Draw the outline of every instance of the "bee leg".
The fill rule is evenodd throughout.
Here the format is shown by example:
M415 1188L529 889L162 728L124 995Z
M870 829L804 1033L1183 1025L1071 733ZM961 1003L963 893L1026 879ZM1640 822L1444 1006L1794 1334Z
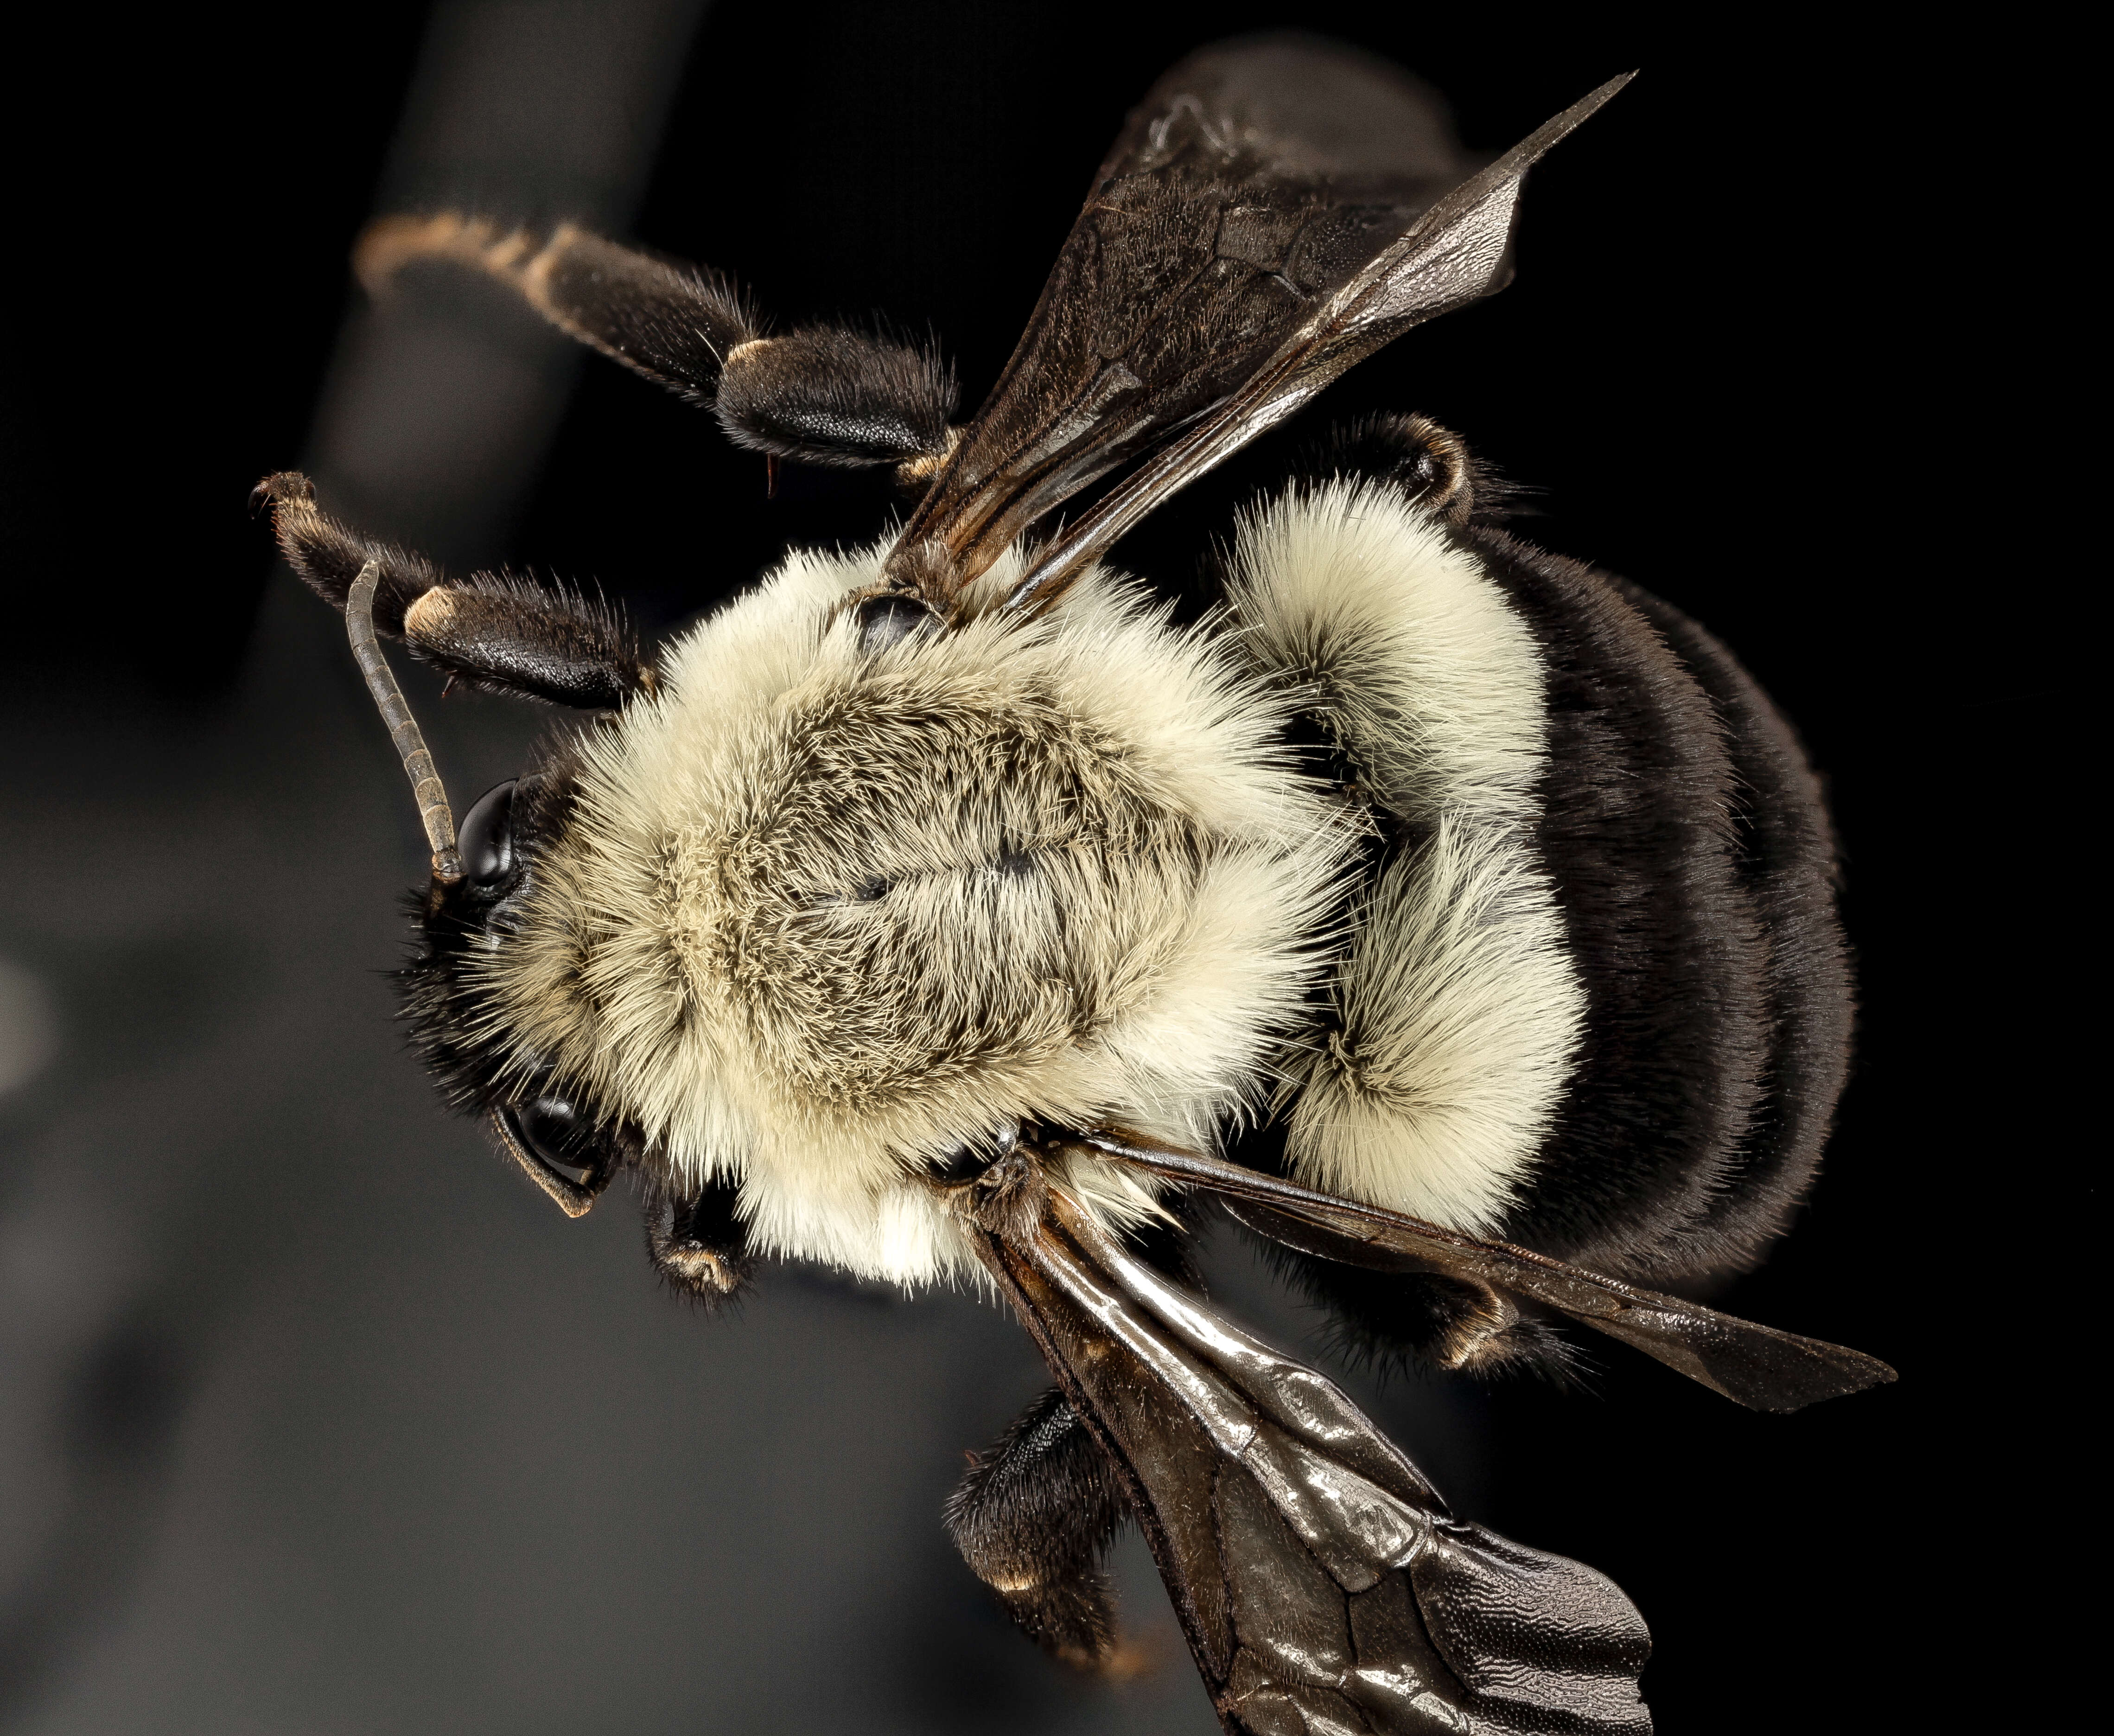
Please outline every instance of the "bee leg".
M423 556L372 541L321 511L315 504L313 483L300 473L289 471L268 476L252 490L249 502L253 515L270 510L274 534L284 557L310 588L341 611L359 570L371 559L380 567L372 615L378 634L401 639L405 610L424 593L446 582L445 573Z
M750 341L729 354L715 404L722 430L735 445L780 458L835 468L893 466L905 487L920 487L935 475L960 436L950 422L958 394L952 371L936 354L840 327L816 327Z
M836 467L894 466L906 486L922 487L951 451L960 431L949 424L959 396L951 369L934 352L840 327L814 327L772 337L732 282L721 275L625 248L567 223L544 236L453 213L432 217L385 218L368 231L356 251L355 268L371 293L380 294L399 269L419 262L445 262L481 271L510 287L561 330L660 385L715 410L724 432L734 444L780 459Z
M1460 436L1421 414L1370 415L1333 430L1315 457L1322 472L1383 478L1399 483L1422 506L1457 527L1503 519L1520 490L1499 479L1486 465L1471 455Z
M645 1224L649 1257L665 1280L675 1290L708 1304L722 1304L734 1297L746 1284L753 1269L745 1227L735 1216L739 1190L730 1184L714 1182L687 1200L664 1189L648 1198Z
M1115 1652L1112 1597L1100 1560L1130 1508L1111 1464L1057 1388L1036 1399L989 1450L972 1456L969 1468L947 1503L945 1518L950 1537L970 1567L994 1590L1016 1624L1061 1660L1090 1670L1107 1665Z
M1356 1360L1384 1365L1409 1363L1436 1372L1457 1372L1484 1377L1516 1372L1531 1372L1563 1385L1576 1378L1580 1354L1553 1323L1521 1310L1510 1296L1480 1284L1440 1275L1374 1271L1288 1252L1281 1264L1311 1299L1331 1312L1339 1349Z
M652 677L618 612L577 593L505 574L480 573L454 579L423 557L368 539L318 509L308 478L288 471L266 479L252 493L253 506L272 509L275 533L286 558L312 589L341 610L355 576L368 561L380 567L373 616L378 632L401 639L419 660L475 687L586 709L614 709L652 686Z

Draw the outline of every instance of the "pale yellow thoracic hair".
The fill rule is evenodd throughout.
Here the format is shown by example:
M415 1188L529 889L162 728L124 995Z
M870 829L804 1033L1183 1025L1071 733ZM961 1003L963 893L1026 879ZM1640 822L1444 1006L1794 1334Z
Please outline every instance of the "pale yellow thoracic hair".
M1316 1185L1475 1232L1497 1225L1528 1178L1577 1059L1585 996L1534 839L1547 724L1543 667L1531 630L1475 557L1389 484L1339 482L1293 489L1245 517L1233 544L1228 611L1181 630L1133 584L1096 570L1043 618L1020 621L995 606L1022 569L1016 551L982 580L954 627L867 648L844 602L876 580L882 554L800 554L670 648L657 694L584 740L574 820L538 859L522 921L477 967L490 1028L634 1125L676 1186L733 1181L754 1245L910 1284L971 1271L974 1262L920 1173L958 1150L987 1150L1004 1124L1120 1125L1206 1146L1241 1112L1276 1102L1293 1171ZM1297 770L1283 741L1295 708L1320 717L1358 767L1370 798L1421 842L1393 852L1371 884L1352 884L1357 810ZM1079 1161L1068 1178L1090 1204L1121 1221L1153 1209L1121 1173Z
M986 576L963 622L872 651L842 603L878 576L879 550L849 557L802 552L670 648L657 692L584 744L574 820L539 859L520 925L483 960L480 984L496 1026L636 1125L677 1181L736 1180L754 1244L908 1283L963 1271L968 1256L917 1171L1020 1119L1078 1127L1115 1121L1187 1143L1211 1143L1228 1115L1267 1098L1328 952L1351 833L1335 804L1297 774L1280 742L1290 698L1257 676L1224 631L1176 630L1137 588L1097 570L1033 622L981 605L1016 580L1017 556ZM1150 1208L1116 1174L1078 1167L1073 1184L1119 1218Z

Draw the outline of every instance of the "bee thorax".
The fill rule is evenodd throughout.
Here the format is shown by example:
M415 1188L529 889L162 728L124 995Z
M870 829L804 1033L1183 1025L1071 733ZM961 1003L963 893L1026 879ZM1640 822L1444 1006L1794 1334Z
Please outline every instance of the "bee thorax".
M967 1263L959 1229L919 1176L960 1149L996 1153L991 1131L1009 1120L1088 1126L1114 1117L1193 1142L1268 1085L1264 1072L1325 959L1316 943L1348 837L1321 797L1293 776L1279 739L1285 705L1207 634L1175 631L1119 582L1098 576L1033 623L967 606L946 630L873 633L843 598L875 592L880 555L802 556L673 648L659 692L583 744L573 824L544 857L515 933L492 954L484 983L496 1016L641 1135L671 1179L739 1178L751 1235L762 1247L913 1280ZM1009 556L988 577L1000 595L1020 563Z

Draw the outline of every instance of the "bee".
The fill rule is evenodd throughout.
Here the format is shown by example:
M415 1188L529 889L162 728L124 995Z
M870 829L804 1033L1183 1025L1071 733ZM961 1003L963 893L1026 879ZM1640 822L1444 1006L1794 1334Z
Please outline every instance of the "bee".
M532 234L453 212L383 220L355 261L375 290L414 262L452 262L506 284L563 331L712 412L734 444L780 460L890 469L910 502L900 524L858 552L794 550L758 585L647 656L602 602L501 573L456 578L332 519L294 473L259 484L286 557L333 605L410 773L432 852L402 989L410 1030L442 1087L567 1214L585 1214L620 1174L643 1187L650 1258L673 1286L710 1303L737 1294L759 1258L807 1259L905 1286L967 1282L1012 1307L1055 1381L968 1472L946 1514L961 1553L1027 1634L1088 1666L1114 1645L1102 1554L1123 1523L1141 1526L1225 1729L1646 1731L1644 1624L1606 1578L1467 1523L1331 1382L1214 1314L1185 1280L1180 1245L1206 1200L1237 1218L1362 1341L1450 1370L1562 1365L1567 1321L1617 1338L1743 1404L1781 1410L1893 1378L1873 1358L1723 1316L1662 1288L1756 1262L1811 1179L1844 1074L1851 1002L1826 811L1795 738L1753 681L1704 630L1636 587L1508 535L1504 493L1454 433L1410 414L1357 424L1244 507L1221 547L1222 602L1188 623L1105 557L1141 519L1403 331L1503 287L1527 170L1622 88L1616 78L1484 167L1464 157L1424 89L1384 65L1307 38L1205 48L1151 89L1110 149L1011 362L968 422L936 354L838 326L771 332L730 281L562 226ZM460 822L378 643L387 636L451 678L582 714Z

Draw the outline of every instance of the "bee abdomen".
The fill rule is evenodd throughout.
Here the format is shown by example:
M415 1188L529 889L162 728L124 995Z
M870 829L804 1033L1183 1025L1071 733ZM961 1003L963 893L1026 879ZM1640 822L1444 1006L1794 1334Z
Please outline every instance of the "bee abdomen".
M1729 655L1679 613L1624 582L1486 529L1462 533L1535 631L1549 668L1549 749L1537 831L1589 1000L1578 1065L1528 1189L1499 1234L1595 1268L1659 1282L1752 1263L1810 1175L1843 1069L1849 1001L1832 899L1832 850L1816 786L1781 718Z
M1330 740L1348 798L1370 805L1375 849L1348 914L1348 944L1308 1047L1287 1063L1298 1085L1288 1126L1287 1158L1313 1184L1472 1230L1494 1225L1525 1189L1575 1063L1586 1001L1550 882L1536 854L1537 790L1546 750L1544 662L1535 636L1476 558L1453 544L1444 524L1389 482L1335 482L1293 489L1241 526L1231 588L1250 656L1302 694L1315 726Z
M1820 784L1793 729L1723 643L1680 611L1636 587L1618 581L1623 593L1660 633L1701 685L1724 727L1739 796L1733 810L1736 875L1755 907L1766 945L1762 985L1769 1021L1762 1097L1705 1215L1704 1226L1723 1266L1746 1266L1781 1231L1813 1178L1846 1077L1854 1012L1854 985L1835 900L1838 876L1836 840Z
M1627 1276L1663 1281L1752 1263L1810 1178L1843 1074L1851 998L1833 904L1833 845L1816 785L1787 726L1723 647L1676 611L1609 575L1424 510L1401 475L1296 487L1242 527L1231 587L1257 660L1303 687L1350 795L1381 815L1344 962L1297 1076L1286 1157L1310 1181Z

